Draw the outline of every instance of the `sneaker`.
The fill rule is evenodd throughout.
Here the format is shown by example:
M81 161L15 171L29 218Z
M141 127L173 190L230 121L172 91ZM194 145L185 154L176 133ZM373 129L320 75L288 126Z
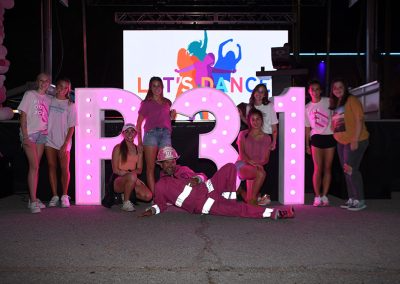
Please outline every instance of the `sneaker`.
M328 200L327 196L322 196L321 198L322 206L329 206L329 198Z
M121 208L122 210L130 212L135 211L136 211L136 210L131 201L128 200L123 202L123 206Z
M58 206L59 201L59 197L57 196L53 196L50 201L48 205L48 207L54 207Z
M363 202L365 201L354 200L351 206L348 207L348 210L353 211L359 211L365 209L367 207L365 203Z
M321 206L321 198L318 196L317 195L314 199L313 205L314 207L318 207Z
M351 205L352 207L353 201L353 199L351 198L349 198L344 205L341 205L340 208L344 209L348 209Z
M39 213L41 212L40 203L37 201L29 203L29 207L31 211L31 213Z
M266 194L261 197L259 197L257 201L259 206L265 206L271 203L271 200L269 195L267 194Z
M61 207L64 208L68 208L70 207L70 203L69 201L70 197L67 195L62 195L61 200Z
M40 199L36 199L36 203L37 202L40 209L42 209L46 208L45 204L42 203ZM28 203L28 208L31 208L31 205L35 202L31 202L29 198Z
M295 211L293 206L291 206L285 209L274 209L274 210L271 214L271 218L275 220L280 219L294 218L295 216Z

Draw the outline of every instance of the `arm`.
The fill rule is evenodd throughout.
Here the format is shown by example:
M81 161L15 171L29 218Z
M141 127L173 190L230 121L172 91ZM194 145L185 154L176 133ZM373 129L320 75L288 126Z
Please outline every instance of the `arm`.
M311 154L310 141L310 137L311 127L305 127L305 145L306 143L305 147L306 153L310 155Z
M166 185L162 180L160 180L156 183L155 188L155 192L156 192L154 200L154 204L150 207L146 209L143 213L138 216L140 217L146 217L155 215L159 214L163 212L168 208L167 201L162 193Z
M252 164L252 162L250 158L247 155L245 151L245 143L244 132L240 132L242 133L239 133L238 141L238 145L239 153L240 160L250 164Z
M123 176L128 173L130 172L122 170L119 169L120 155L119 144L117 144L114 148L112 154L112 167L113 173L119 176Z
M213 66L212 71L212 72L217 73L235 73L236 71L236 69L230 70L224 69L214 68Z
M353 100L348 103L352 104L350 106L352 110L352 114L354 117L354 121L355 125L354 132L351 138L351 140L350 149L353 151L358 149L358 144L362 129L364 121L364 115L362 106L360 102L355 96Z
M204 31L204 39L203 44L201 48L202 52L205 54L207 49L208 41L207 31L205 29Z
M137 132L138 138L138 147L141 148L143 144L142 143L142 124L144 119L143 115L139 114L136 125Z
M271 145L270 150L272 150L272 151L276 149L277 133L277 124L273 124L271 125L272 129L272 141Z
M236 63L237 63L241 60L242 56L241 47L238 43L237 45L239 52L237 60L236 58Z
M73 134L75 129L74 127L70 127L68 130L68 132L65 138L65 140L63 144L60 149L61 154L62 153L65 153L67 151L67 147L71 142Z
M234 39L229 39L223 42L219 45L218 56L218 58L223 58L223 52L222 54L223 48L228 42L232 42L233 40Z
M25 141L28 137L27 122L27 117L25 112L24 111L20 111L20 125L23 138L24 143Z
M265 153L263 162L261 164L262 166L266 165L269 161L270 155L270 149L266 148L266 152Z
M136 174L140 175L142 173L143 165L143 149L142 149L138 147L137 148L138 160L135 172L136 172Z
M194 64L190 65L186 67L179 70L180 69L175 69L175 72L180 73L181 73L193 70L194 68Z
M247 125L248 125L247 122L246 118L241 109L239 107L238 110L241 121Z

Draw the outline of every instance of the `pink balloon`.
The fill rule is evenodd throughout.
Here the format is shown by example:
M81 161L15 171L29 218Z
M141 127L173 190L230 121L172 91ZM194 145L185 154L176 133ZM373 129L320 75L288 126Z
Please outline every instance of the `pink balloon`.
M3 120L9 120L13 118L14 114L11 108L7 107L0 107L0 121Z
M3 85L0 89L0 105L4 102L6 101L6 89Z
M10 9L14 7L14 0L1 0L0 2L0 6L4 7L6 9Z

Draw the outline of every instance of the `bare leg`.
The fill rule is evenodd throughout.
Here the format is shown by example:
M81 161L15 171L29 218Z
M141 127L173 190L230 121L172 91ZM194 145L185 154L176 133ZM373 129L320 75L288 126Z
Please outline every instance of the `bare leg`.
M149 201L151 200L153 196L151 191L143 182L138 179L136 182L135 191L137 198L144 201Z
M245 165L239 170L239 175L241 179L246 179L247 189L247 202L252 202L256 204L258 194L259 194L262 185L265 179L266 175L265 170L261 167L257 168L257 167L250 165Z
M325 196L327 195L330 187L332 176L332 164L334 156L335 151L335 147L331 148L323 149L323 163L324 169L322 183L322 195Z
M27 156L29 169L28 170L28 178L27 176L30 198L31 201L34 202L38 199L36 198L38 178L39 166L40 162L44 149L44 144L36 144L30 141L23 144L23 148Z
M70 165L70 153L71 152L67 151L63 153L60 150L58 158L59 157L61 173L61 181L63 193L63 195L68 195L68 190L70 178L69 163Z
M119 177L115 179L114 184L114 191L120 193L124 193L124 201L126 201L130 199L131 194L135 187L137 179L137 175L133 173L129 173L127 174Z
M48 163L48 172L50 185L53 197L58 195L57 190L57 158L58 150L51 147L46 146L45 148L45 152Z
M155 164L158 148L157 146L144 146L144 151L146 163L146 172L147 184L150 189L152 193L154 193L155 181L154 170L155 172Z
M314 168L313 175L313 184L314 192L316 197L320 197L321 195L321 191L320 191L322 179L323 163L323 149L318 148L313 146L311 146L312 155Z

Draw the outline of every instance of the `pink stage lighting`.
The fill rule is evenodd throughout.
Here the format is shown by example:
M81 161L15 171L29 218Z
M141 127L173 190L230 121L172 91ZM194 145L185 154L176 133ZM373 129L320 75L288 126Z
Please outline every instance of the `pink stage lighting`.
M104 110L114 110L120 112L126 122L136 122L141 99L133 93L118 89L76 89L76 101L78 125L75 134L76 205L99 205L104 191L105 179L104 160L110 160L113 147L122 140L122 137L104 137ZM240 127L240 118L235 104L226 94L218 90L210 88L196 88L188 91L181 95L174 103L172 107L180 114L190 117L201 111L209 111L215 116L216 122L214 128L211 132L199 135L199 158L204 158L213 161L218 168L229 162L233 163L237 160L238 154L231 144L237 137ZM280 116L280 158L279 201L284 204L304 204L304 88L290 88L282 95L274 98L276 112L283 112Z
M281 95L273 97L275 111L281 113L279 116L279 202L283 204L304 204L304 165L305 147L304 149L305 131L304 119L305 113L305 93L304 88L293 87L285 89Z

